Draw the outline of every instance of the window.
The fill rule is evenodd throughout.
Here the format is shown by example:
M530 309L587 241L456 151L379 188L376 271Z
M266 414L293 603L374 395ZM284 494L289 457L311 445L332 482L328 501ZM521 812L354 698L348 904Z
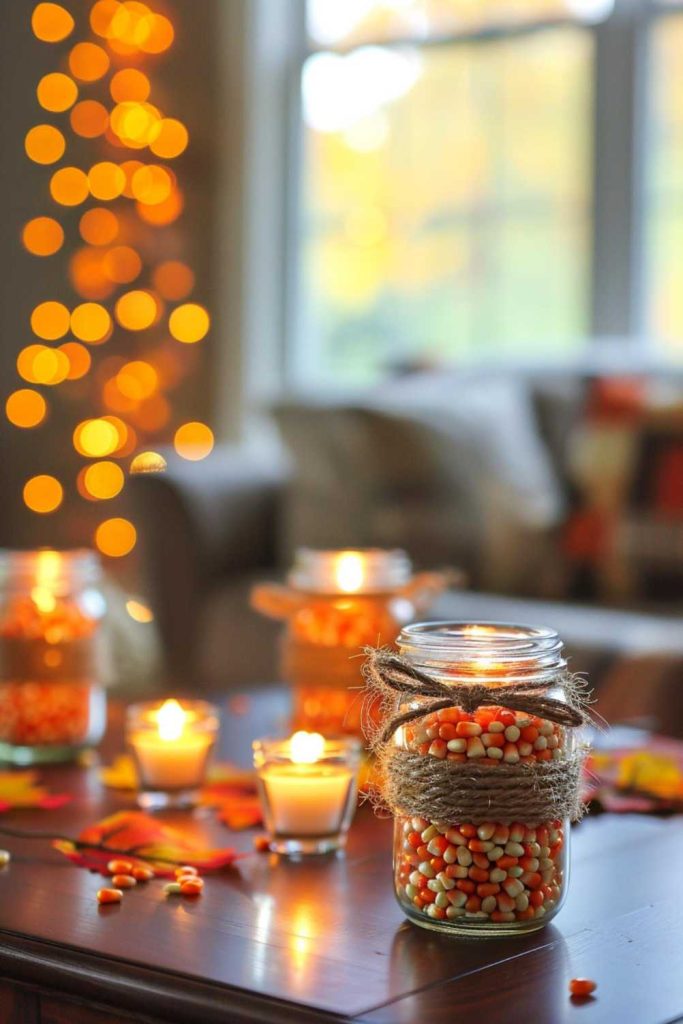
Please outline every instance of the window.
M678 195L683 175L683 6L646 4L643 0L357 0L307 0L309 48L301 67L301 161L298 194L298 295L295 337L289 340L293 381L303 386L365 385L407 365L543 362L583 356L596 326L626 335L639 325L670 352L683 348L683 207ZM622 159L609 159L614 127L602 138L597 91L609 77L599 73L599 61L610 61L637 92L641 87L636 47L620 53L620 38L649 43L647 83L649 156L642 181L624 171ZM612 258L626 271L614 274L622 294L603 299L595 252L604 266L605 236L610 234ZM644 210L641 247L639 226L611 198L627 182L626 210ZM641 134L627 117L616 149L626 153ZM644 279L643 307L633 311L630 296ZM600 316L600 303L611 302L612 316ZM607 102L620 105L619 86Z
M683 9L679 13L663 14L653 22L650 43L651 89L650 93L649 148L650 159L646 181L646 219L647 283L646 288L648 325L658 343L666 353L680 358L683 354Z

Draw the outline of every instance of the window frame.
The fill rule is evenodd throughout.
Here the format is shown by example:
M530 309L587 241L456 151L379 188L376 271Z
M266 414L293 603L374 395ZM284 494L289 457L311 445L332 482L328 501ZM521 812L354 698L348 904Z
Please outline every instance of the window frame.
M622 340L625 359L645 360L653 353L647 341L647 254L644 249L645 221L645 161L649 108L648 73L651 26L656 19L683 12L683 0L666 3L659 0L615 0L613 11L604 20L593 23L570 18L548 18L531 23L436 36L426 39L377 40L375 44L388 47L415 44L423 47L453 45L526 35L561 26L579 27L592 36L594 45L591 185L592 190L588 280L589 347L573 361L579 366L599 362L601 346ZM284 37L280 57L290 63L284 90L281 77L277 102L270 107L286 118L286 161L271 170L265 182L282 204L282 229L277 250L281 258L277 301L271 304L268 344L252 335L256 362L262 365L264 354L273 357L277 370L269 375L268 394L307 391L303 372L311 339L305 337L300 313L303 307L299 249L303 159L303 128L300 89L302 67L308 57L329 47L310 44L306 34L306 0L242 0L262 9L260 18L272 17L273 7L286 8L287 16L282 19ZM335 52L347 52L371 42L335 47ZM561 370L564 365L548 361L547 368ZM252 103L251 117L261 115ZM258 195L252 195L250 205L258 204ZM255 389L262 400L264 387ZM254 29L258 31L259 18L254 18Z

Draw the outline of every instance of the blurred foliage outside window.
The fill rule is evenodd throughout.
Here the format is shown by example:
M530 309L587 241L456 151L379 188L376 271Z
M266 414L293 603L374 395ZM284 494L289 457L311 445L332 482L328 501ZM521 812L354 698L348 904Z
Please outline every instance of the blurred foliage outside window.
M611 15L609 0L307 0L310 52L302 68L303 170L300 199L301 223L298 377L305 384L365 385L406 366L496 362L548 362L581 353L590 339L595 23ZM652 143L655 151L647 188L648 300L649 326L671 346L683 348L683 206L677 199L683 165L683 17L668 13L653 25Z
M648 256L646 267L647 324L668 354L680 360L683 356L683 13L667 15L657 19L652 28L650 59L651 76L650 115L648 126L645 204L645 250Z

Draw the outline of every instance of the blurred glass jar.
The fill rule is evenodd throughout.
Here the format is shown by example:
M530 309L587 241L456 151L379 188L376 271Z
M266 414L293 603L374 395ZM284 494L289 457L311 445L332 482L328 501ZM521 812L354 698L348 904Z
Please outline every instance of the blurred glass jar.
M0 551L0 759L18 765L67 761L101 740L106 724L106 696L104 687L111 672L109 649L103 625L107 605L102 591L102 570L98 556L89 550Z
M361 735L360 660L357 656L363 647L393 644L402 626L424 611L456 576L446 572L426 572L413 575L410 559L402 550L363 549L349 550L319 550L300 548L286 585L271 583L256 585L251 594L251 605L263 614L287 622L281 650L282 673L293 689L293 728L323 733L328 736L342 733Z

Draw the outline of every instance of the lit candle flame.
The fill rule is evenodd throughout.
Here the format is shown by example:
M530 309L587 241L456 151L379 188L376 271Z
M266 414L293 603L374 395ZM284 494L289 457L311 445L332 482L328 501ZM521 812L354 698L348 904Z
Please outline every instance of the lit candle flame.
M362 589L365 578L365 568L363 555L357 551L342 552L337 558L334 566L336 584L339 590L346 593L353 593Z
M174 741L180 738L183 732L185 723L187 718L187 714L180 705L178 701L174 699L168 699L156 713L156 718L159 738L165 741Z
M290 757L292 762L298 764L311 764L319 760L324 751L325 745L325 739L320 733L311 733L304 731L298 731L290 738Z

